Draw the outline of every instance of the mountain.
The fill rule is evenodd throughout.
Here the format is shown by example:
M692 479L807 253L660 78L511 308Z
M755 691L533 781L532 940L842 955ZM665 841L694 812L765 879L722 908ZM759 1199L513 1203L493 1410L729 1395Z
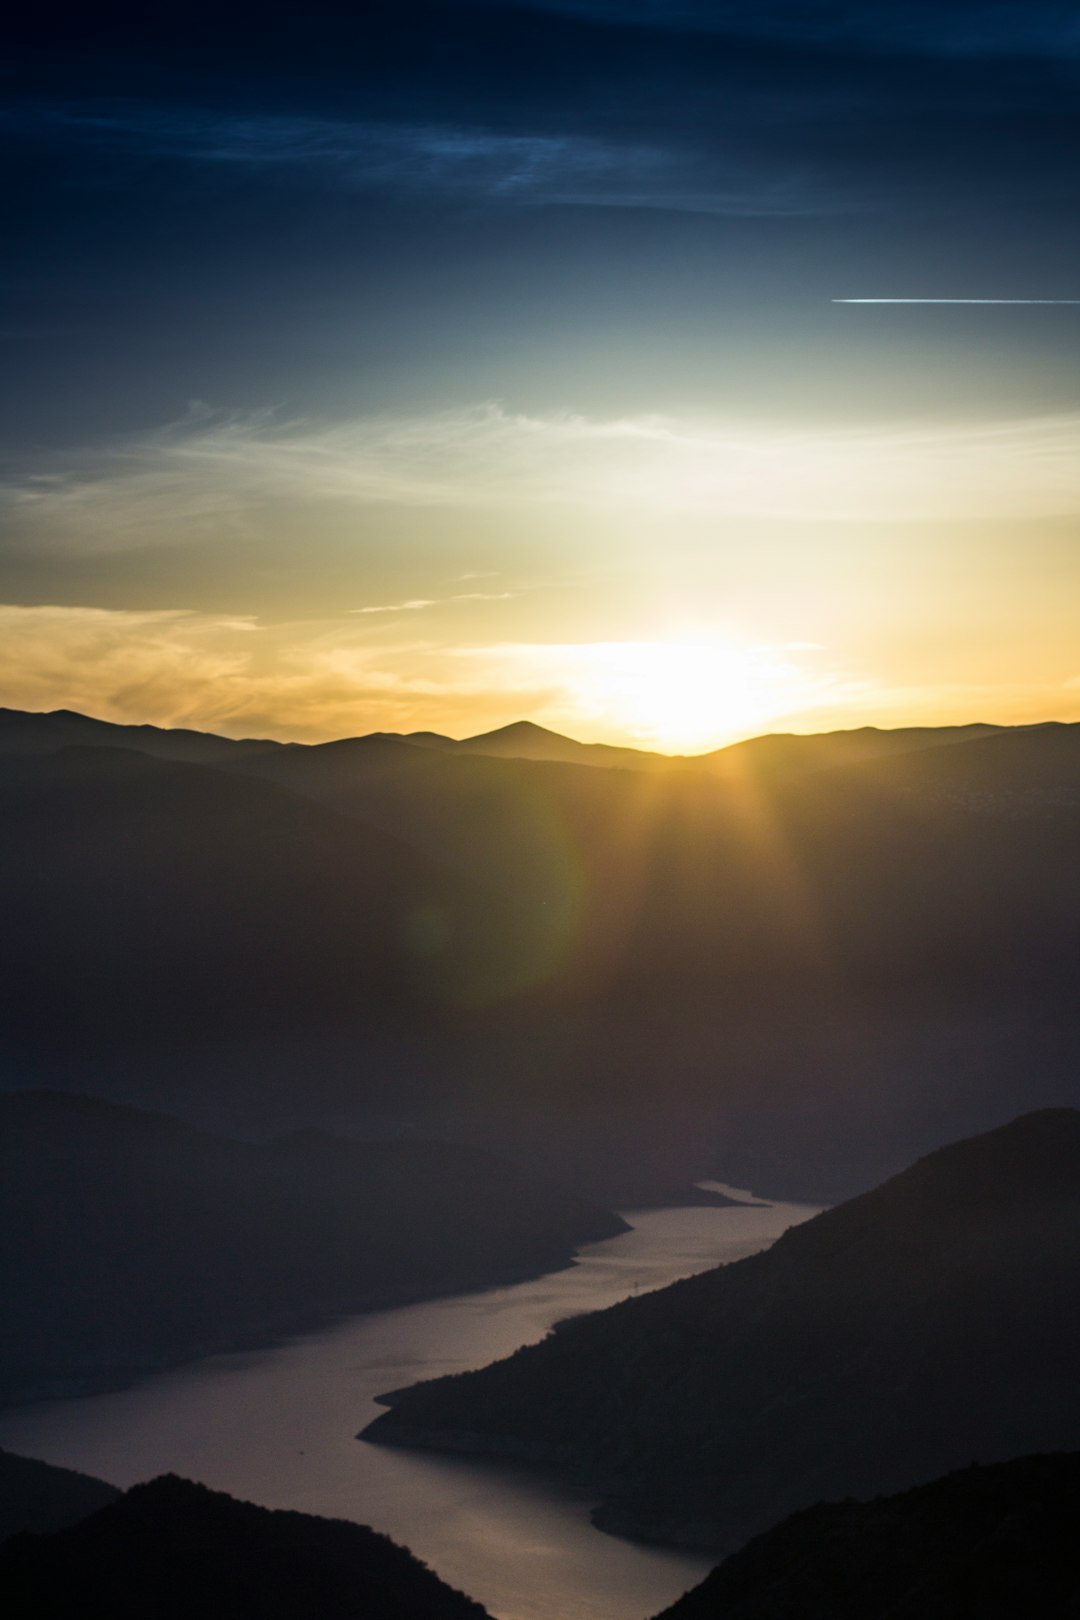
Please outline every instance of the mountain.
M134 750L152 757L184 763L214 763L236 754L269 750L281 745L267 740L247 740L238 742L213 734L178 728L164 728L151 725L124 725L103 721L68 710L35 713L0 708L0 757L8 755L51 753L65 747L99 747Z
M880 790L933 796L1001 815L1014 816L1080 806L1080 724L1050 722L1028 727L991 730L986 735L970 737L959 744L942 741L900 757L896 752L874 756L862 769L862 778Z
M546 1340L486 1369L397 1392L363 1437L388 1443L521 1458L569 1470L605 1497L596 1522L619 1533L725 1551L790 1512L827 1497L895 1491L963 1464L1080 1444L1080 1111L1050 1109L936 1152L880 1187L790 1230L769 1251L557 1327Z
M871 726L823 734L767 734L729 745L697 758L696 764L707 767L720 776L778 780L882 758L890 758L1003 734L1010 729L981 723L962 726L921 727L884 729Z
M601 744L584 744L528 721L518 721L490 732L467 738L451 745L454 752L633 770L655 770L670 766L673 762L669 756L638 749Z
M211 765L161 760L100 745L114 728L94 746L0 760L0 899L11 922L0 937L0 971L11 992L0 1048L0 1078L99 1089L188 1113L196 1089L256 1131L273 1099L295 1120L362 1112L375 1095L398 1116L414 1118L413 1098L453 1129L528 1155L626 1205L707 1175L769 1195L835 1202L933 1145L1029 1107L1079 1101L1080 1029L1074 993L1080 953L1080 726L950 728L762 739L727 750L743 767L701 761L630 770L470 752L461 745L378 735L313 746L226 743ZM34 723L64 737L71 717L29 717Z
M516 908L522 926L522 983L540 981L574 1003L609 995L667 1003L720 996L740 1004L846 993L894 997L995 992L1059 980L1080 945L1080 915L1068 901L1079 880L1080 726L1053 733L1004 733L820 768L795 780L718 782L705 771L588 771L538 760L473 758L380 738L277 752L236 762L231 769L265 777L338 811L393 832L442 866L471 875Z
M452 873L391 834L335 813L264 780L102 747L7 759L0 771L0 905L6 922L0 942L0 972L10 993L6 1033L22 1030L46 1043L65 1037L85 1047L87 1034L127 1042L139 1031L182 1033L254 1032L414 1022L473 993L475 985L499 980L514 930L512 907L461 874Z
M61 1529L97 1511L121 1495L116 1488L90 1476L11 1453L0 1447L0 1542L20 1532L42 1533Z
M534 1275L569 1264L578 1244L626 1230L621 1219L475 1148L444 1143L347 1141L310 1130L265 1143L239 1142L124 1106L56 1093L21 1093L0 1099L0 1397L8 1402L126 1383L146 1371L197 1356L267 1343L276 1336L375 1305L465 1291Z
M703 771L595 771L544 761L470 757L392 745L286 751L233 768L274 774L280 784L389 832L506 900L518 922L501 981L518 992L499 1001L500 1028L470 1027L472 1095L506 1115L510 1099L495 1075L512 1067L522 1138L583 1174L603 1174L606 1197L634 1201L647 1177L665 1185L707 1174L772 1195L831 1202L888 1173L932 1144L1033 1105L1075 1101L1080 1041L1073 988L1080 959L1080 808L1070 796L1080 754L1080 727L1061 727L945 741L800 773L717 781ZM567 1109L567 1129L552 1117L557 1103Z
M527 721L515 722L494 731L458 740L430 730L407 733L375 733L343 739L334 744L286 744L270 739L233 739L188 729L108 722L67 710L37 713L0 708L0 756L52 752L71 746L131 749L154 757L184 763L218 764L228 759L270 753L282 748L347 747L378 741L401 742L409 746L463 753L648 770L670 764L668 756L632 748L582 743Z
M486 1620L481 1606L445 1584L407 1550L365 1526L290 1512L267 1510L172 1476L164 1476L129 1490L123 1497L76 1525L48 1536L17 1536L0 1548L0 1601L7 1613L31 1620L207 1620L412 1620Z
M785 1521L730 1557L700 1585L668 1609L656 1620L962 1620L1012 1620L1027 1613L1045 1620L1073 1620L1080 1611L1080 1566L1075 1555L1080 1515L1080 1453L1026 1457L987 1467L971 1467L905 1493L865 1503L844 1502L813 1507Z

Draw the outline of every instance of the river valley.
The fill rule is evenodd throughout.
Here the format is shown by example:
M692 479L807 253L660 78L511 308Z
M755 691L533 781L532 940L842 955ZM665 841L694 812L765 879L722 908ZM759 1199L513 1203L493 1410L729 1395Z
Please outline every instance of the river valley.
M365 1522L409 1546L445 1579L483 1602L499 1620L646 1620L705 1574L709 1560L605 1537L589 1524L590 1497L525 1471L363 1444L354 1436L377 1412L376 1395L420 1379L475 1368L540 1338L555 1321L759 1250L815 1211L805 1205L709 1206L628 1212L633 1231L583 1248L574 1266L526 1283L363 1315L263 1351L214 1357L151 1377L122 1392L41 1403L0 1413L0 1444L12 1450L85 1471L124 1487L169 1470L261 1504Z

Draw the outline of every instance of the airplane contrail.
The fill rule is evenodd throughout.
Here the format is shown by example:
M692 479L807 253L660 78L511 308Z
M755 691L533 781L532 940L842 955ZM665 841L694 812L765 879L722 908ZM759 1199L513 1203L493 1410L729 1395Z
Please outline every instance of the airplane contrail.
M970 305L1043 306L1080 305L1080 299L1038 299L974 298L919 298L897 297L860 297L856 298L835 298L831 300L834 304L855 305Z

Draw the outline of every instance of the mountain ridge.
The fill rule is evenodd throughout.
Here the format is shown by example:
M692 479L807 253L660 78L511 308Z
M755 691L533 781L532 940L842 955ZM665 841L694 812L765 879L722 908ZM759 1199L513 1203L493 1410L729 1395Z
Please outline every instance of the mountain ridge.
M596 1523L631 1537L726 1551L791 1511L821 1499L901 1489L974 1459L989 1462L1031 1451L1080 1447L1080 1392L1073 1372L1080 1344L1080 1110L1048 1108L927 1155L880 1186L791 1229L765 1252L557 1327L547 1339L479 1372L424 1383L387 1396L388 1410L364 1431L364 1439L528 1460L569 1472L603 1496Z
M578 1245L627 1230L622 1218L471 1145L411 1139L356 1140L310 1131L262 1141L240 1141L146 1109L56 1091L0 1094L0 1289L7 1307L0 1321L0 1400L11 1402L122 1386L153 1370L221 1351L258 1346L355 1312L520 1280L571 1264Z
M984 1620L1013 1620L1020 1614L1038 1615L1040 1620L1071 1620L1080 1610L1080 1577L1075 1552L1077 1524L1080 1520L1080 1453L1050 1453L966 1468L903 1493L866 1502L847 1501L814 1505L766 1531L729 1557L699 1585L658 1616L655 1620L958 1620L972 1615Z
M143 744L143 751L168 744L205 750L271 750L284 747L309 748L381 738L404 741L414 746L512 755L516 744L525 752L516 756L627 764L637 761L643 768L654 768L655 763L678 766L721 762L740 753L808 747L825 739L836 739L838 748L851 757L896 748L910 749L1004 732L1033 731L1045 726L1079 724L1053 721L1001 725L985 722L931 726L884 727L868 725L813 732L765 732L693 754L664 752L627 744L587 743L527 719L512 721L488 731L456 738L429 729L408 733L376 731L305 743L281 738L231 737L201 728L165 726L149 722L116 722L64 708L38 711L0 707L0 747L7 751L23 732L26 746L38 747L44 739L33 735L47 726L66 733L122 733ZM546 747L558 752L535 752Z
M361 1615L386 1620L488 1620L482 1605L446 1584L407 1549L363 1524L261 1507L173 1475L163 1475L133 1488L89 1517L49 1535L17 1535L0 1546L0 1593L11 1613L33 1620L137 1620L152 1614L160 1620L309 1620L354 1620Z

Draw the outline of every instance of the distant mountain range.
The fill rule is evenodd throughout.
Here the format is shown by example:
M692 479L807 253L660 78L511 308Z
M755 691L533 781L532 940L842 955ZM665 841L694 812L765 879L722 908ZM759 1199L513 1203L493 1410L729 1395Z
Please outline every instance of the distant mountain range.
M584 745L524 723L472 740L375 735L309 747L3 710L0 715L0 977L10 993L0 1045L0 1082L96 1089L265 1131L270 1110L289 1118L354 1117L386 1105L541 1158L552 1172L590 1181L603 1201L631 1204L709 1174L769 1193L832 1200L878 1177L929 1144L1037 1104L1079 1101L1080 1031L1074 990L1080 966L1080 726L966 727L759 738L692 761Z
M645 770L694 766L737 772L749 767L770 772L810 769L971 740L1010 730L1041 731L1045 726L1009 728L983 724L950 727L880 728L870 726L826 734L769 734L699 755L669 755L636 748L580 742L529 721L518 721L486 733L458 740L430 730L410 733L377 732L326 744L283 743L273 739L230 739L197 730L106 722L67 709L40 713L0 708L0 753L51 752L62 746L98 746L122 748L187 763L213 763L243 754L249 756L284 749L340 748L387 741L444 752Z
M407 1550L363 1525L262 1508L171 1475L133 1488L80 1522L48 1535L16 1535L0 1546L0 1603L5 1613L21 1620L209 1620L468 1620L487 1620L482 1606L445 1584Z
M795 1510L824 1499L894 1492L968 1463L1080 1445L1080 1111L1032 1113L1001 1129L939 1150L882 1186L792 1229L766 1252L557 1326L547 1339L481 1371L431 1381L388 1396L389 1409L363 1432L368 1441L525 1460L566 1471L604 1496L595 1522L617 1533L725 1552Z
M359 1142L308 1131L263 1143L242 1142L199 1131L168 1118L89 1098L50 1093L16 1093L0 1099L0 1403L122 1385L147 1371L205 1354L263 1345L285 1332L321 1325L351 1311L514 1281L568 1265L578 1245L627 1230L620 1218L474 1147L419 1141Z

